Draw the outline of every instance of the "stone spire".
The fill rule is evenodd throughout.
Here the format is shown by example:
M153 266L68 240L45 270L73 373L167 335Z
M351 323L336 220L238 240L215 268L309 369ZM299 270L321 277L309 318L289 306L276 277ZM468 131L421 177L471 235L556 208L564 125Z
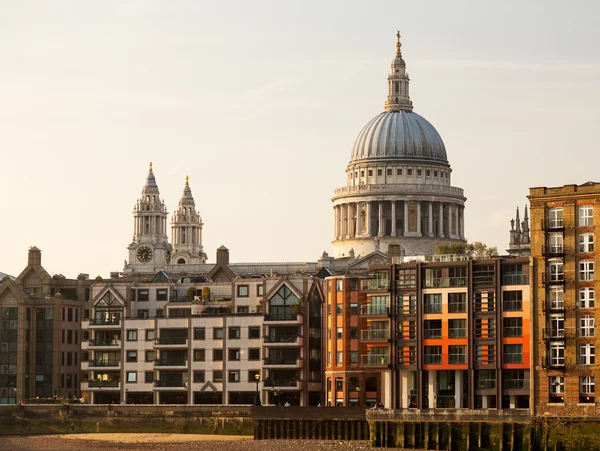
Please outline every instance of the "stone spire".
M176 211L174 212L171 223L171 229L173 248L172 261L176 264L197 264L206 262L206 256L203 251L202 240L202 229L203 223L199 214L196 210L195 202L189 184L189 177L186 176L185 186Z
M516 224L516 231L519 232L521 231L521 225L519 211L519 207L517 207L516 212L515 222Z
M528 234L529 232L529 225L528 208L526 204L524 214L524 219L522 223L522 228L523 232Z
M511 229L509 234L510 236L508 254L515 256L530 256L530 241L528 219L528 213L527 206L525 206L524 220L521 223L520 219L519 208L516 209L516 215L514 219L511 219Z
M400 35L399 30L396 35L397 36L396 49L396 54L391 65L391 72L388 76L388 96L384 105L385 111L412 111L413 106L409 96L409 77L406 71L406 65L402 57Z

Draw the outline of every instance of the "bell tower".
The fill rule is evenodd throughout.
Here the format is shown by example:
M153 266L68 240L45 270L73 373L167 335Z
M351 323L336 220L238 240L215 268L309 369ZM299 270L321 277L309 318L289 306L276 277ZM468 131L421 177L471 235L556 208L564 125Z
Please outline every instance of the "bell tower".
M172 264L198 264L206 262L206 255L203 251L202 240L202 228L203 224L202 219L196 209L195 202L189 184L189 178L187 175L184 189L178 205L178 209L174 212L171 223L171 231L173 247Z
M133 239L129 247L129 263L125 265L124 272L133 272L150 273L163 270L169 262L172 248L168 241L168 237L166 233L168 212L165 203L161 201L158 186L153 171L152 163L150 163L147 178L140 197L133 209L134 227Z

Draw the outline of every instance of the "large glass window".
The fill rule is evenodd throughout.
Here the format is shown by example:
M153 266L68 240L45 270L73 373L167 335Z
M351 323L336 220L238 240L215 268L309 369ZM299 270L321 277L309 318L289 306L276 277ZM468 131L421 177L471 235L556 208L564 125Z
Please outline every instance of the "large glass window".
M579 364L582 365L591 365L595 364L595 344L583 344L585 345L580 345Z
M449 359L449 364L466 364L466 346L460 345L453 345L448 347Z
M593 226L593 206L589 205L583 206L578 207L578 223L579 227L589 226Z
M504 337L522 337L522 317L512 317L510 318L503 318L503 333Z
M449 338L466 338L466 319L450 319L448 322L449 332Z
M594 260L583 260L579 262L579 281L589 281L594 280Z
M564 316L561 314L552 314L549 319L549 323L550 335L548 336L556 338L564 337Z
M550 228L561 228L563 225L563 213L562 208L552 208L548 210L548 218L549 224L548 224Z
M553 286L548 293L548 305L551 310L559 310L564 308L564 292L562 287Z
M594 308L595 304L595 295L594 288L586 287L579 289L579 308L582 309Z
M563 237L562 233L553 233L549 235L549 249L551 253L562 253L563 251Z
M564 266L562 261L551 261L548 266L549 274L549 280L553 282L559 282L564 281Z
M466 312L466 293L448 293L448 312L453 313Z
M505 291L502 293L503 303L503 311L523 311L522 302L522 290L516 291Z
M441 346L424 346L424 364L442 364L442 350Z
M583 234L579 234L579 242L578 251L584 253L590 252L594 252L594 235L591 233L587 233Z
M565 348L563 343L555 342L550 344L550 364L553 366L564 366L565 362Z
M441 305L442 307L442 294L424 294L424 313L442 313Z
M299 305L299 298L284 284L270 300L270 312L269 317L276 320L295 320L297 316L297 312L295 306Z
M522 348L522 344L508 344L504 346L504 363L523 363Z
M579 329L581 337L593 337L595 334L595 320L594 316L590 315L584 315L579 318Z

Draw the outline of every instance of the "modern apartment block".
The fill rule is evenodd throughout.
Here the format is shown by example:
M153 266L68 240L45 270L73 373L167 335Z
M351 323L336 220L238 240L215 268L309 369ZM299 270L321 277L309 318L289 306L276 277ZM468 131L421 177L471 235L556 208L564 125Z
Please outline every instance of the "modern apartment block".
M79 393L80 375L79 369L80 357L80 322L90 293L89 288L92 283L84 273L76 279L67 279L61 275L52 276L41 266L41 251L33 246L28 252L28 265L17 278L0 274L0 404L13 404L32 398L49 398L55 396L74 396Z
M82 324L84 333L82 370L85 374L81 389L87 402L97 404L122 403L187 404L255 404L258 398L262 404L318 405L322 401L322 376L321 313L323 300L319 279L299 276L236 277L232 282L211 282L201 277L184 277L175 282L169 280L166 273L160 273L149 283L118 281L94 285L87 315Z
M580 416L596 416L595 377L600 368L595 361L595 321L597 314L595 303L595 288L597 284L594 271L598 258L594 245L600 220L600 184L591 182L579 186L571 185L549 188L543 187L531 188L529 197L531 217L531 252L533 263L533 361L535 376L532 394L535 400L533 415Z
M528 258L497 258L489 260L469 260L463 257L442 255L430 257L391 257L392 264L369 267L368 275L357 277L332 276L326 279L327 366L325 374L327 403L331 405L370 405L382 402L386 408L401 409L413 408L420 409L434 408L507 409L529 407L530 352L530 299Z

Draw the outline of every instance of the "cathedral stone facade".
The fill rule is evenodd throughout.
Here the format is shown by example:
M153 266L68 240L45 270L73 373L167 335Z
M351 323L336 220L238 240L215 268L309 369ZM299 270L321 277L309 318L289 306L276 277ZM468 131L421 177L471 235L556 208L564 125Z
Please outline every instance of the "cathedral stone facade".
M334 204L334 237L333 241L334 257L363 256L376 251L387 252L389 244L399 244L406 255L430 255L435 253L437 245L464 241L464 204L466 199L462 189L451 185L451 169L444 144L436 129L424 118L413 112L413 106L409 96L409 78L402 55L399 33L395 57L392 61L390 74L388 78L388 96L384 106L385 111L375 117L363 128L355 142L347 169L347 186L335 190L332 200Z

